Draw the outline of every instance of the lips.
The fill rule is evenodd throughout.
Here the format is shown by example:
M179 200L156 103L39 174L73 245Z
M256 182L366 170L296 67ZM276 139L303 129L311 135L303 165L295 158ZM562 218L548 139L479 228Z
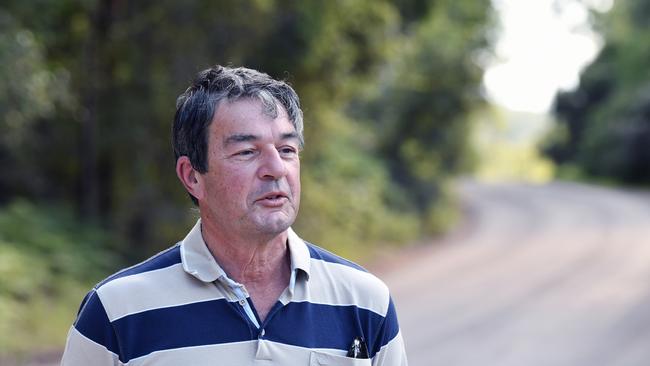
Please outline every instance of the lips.
M282 192L270 192L257 199L257 201L270 201L270 202L279 200L284 198L288 198L286 194Z

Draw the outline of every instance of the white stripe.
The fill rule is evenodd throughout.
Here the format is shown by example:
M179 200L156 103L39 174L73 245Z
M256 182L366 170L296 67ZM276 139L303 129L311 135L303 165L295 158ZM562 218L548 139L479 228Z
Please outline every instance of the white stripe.
M125 365L130 366L142 366L146 365L167 366L189 365L196 366L212 366L216 365L223 366L274 365L308 365L312 352L327 353L340 356L345 355L345 350L312 349L284 344L265 340L250 341L213 345L197 346L158 351L152 353L148 355L133 359ZM259 347L265 347L262 359L256 359L256 355L260 355Z
M373 359L373 366L378 366L382 365L391 366L408 366L407 358L403 341L401 330L389 343L383 346Z
M210 345L195 346L157 351L141 357L130 360L126 365L131 366L154 365L158 366L173 365L190 365L194 366L211 365L242 365L254 359L256 341L246 341L233 343Z
M125 316L153 309L170 307L223 298L224 297L214 284L201 282L185 272L180 263L172 266L157 270L145 272L116 279L109 282L100 287L97 292L106 310L109 320L112 322Z
M382 316L386 315L389 304L389 292L387 287L380 279L369 273L341 264L311 259L311 275L308 281L297 283L292 302L306 302L330 305L352 305L372 311Z
M225 366L241 366L266 364L285 365L308 365L313 354L328 354L336 356L341 360L346 361L339 356L345 356L345 351L333 349L312 349L264 340L258 340L223 344L188 347L158 351L132 360L125 364L119 362L118 356L112 353L102 346L85 337L73 327L70 330L61 366L85 366L89 365L100 366L143 366L147 365L166 366L188 365L197 366L213 366L217 364ZM407 366L407 361L400 332L394 339L382 348L373 359L373 365L400 366ZM260 346L266 347L263 360L257 360L256 355ZM350 365L355 364L350 358Z
M75 328L71 326L68 336L65 349L61 363L61 366L85 366L89 365L102 366L114 365L115 366L123 365L119 360L118 356L110 351L105 347L89 339L82 334Z

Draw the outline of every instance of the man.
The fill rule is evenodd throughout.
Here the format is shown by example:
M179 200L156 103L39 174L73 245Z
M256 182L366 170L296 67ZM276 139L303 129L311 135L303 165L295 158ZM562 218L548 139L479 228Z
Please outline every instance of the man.
M61 365L406 365L406 359L395 311L386 286L379 280L356 265L302 240L290 228L297 215L300 201L300 151L303 145L303 122L298 97L290 85L253 70L217 66L199 73L195 81L178 99L173 131L177 176L199 209L200 218L186 238L175 246L135 266L119 272L97 285L84 300L70 333Z

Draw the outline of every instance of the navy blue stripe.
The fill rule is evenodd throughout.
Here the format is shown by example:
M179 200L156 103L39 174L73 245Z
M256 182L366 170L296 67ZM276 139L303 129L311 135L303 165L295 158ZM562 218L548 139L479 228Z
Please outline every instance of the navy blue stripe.
M277 342L308 348L326 348L348 350L354 337L360 336L366 339L369 351L381 348L375 342L384 340L378 334L385 323L382 316L369 310L359 308L355 306L340 306L317 304L306 302L293 302L288 304L276 314L265 328L265 338ZM374 351L370 356L374 356Z
M116 354L119 352L118 341L104 308L96 292L92 290L86 297L83 302L77 319L74 325L77 330L86 337L99 344L104 346L110 351Z
M120 360L125 363L132 359L146 355L155 351L185 347L214 344L220 344L257 339L257 332L244 316L239 305L222 299L165 308L157 309L127 316L113 322L113 326L120 340Z
M332 263L342 264L362 271L367 272L367 270L355 263L341 257L311 243L305 242L309 250L311 258L321 260Z
M150 258L143 262L116 273L110 276L94 287L98 288L107 283L113 280L131 275L137 274L169 267L176 264L181 263L180 249L180 245L178 244Z
M152 310L127 316L110 323L97 294L93 292L84 305L75 326L85 336L119 356L120 361L125 363L156 351L186 347L237 342L257 339L258 332L245 316L240 306L222 299ZM399 330L394 306L391 300L386 318L374 312L354 306L339 306L307 303L309 302L290 303L276 311L265 325L265 338L272 341L308 348L326 348L347 350L355 336L362 336L366 341L371 358L396 336Z
M398 320L395 307L392 299L390 299L388 308L387 313L378 335L376 340L373 343L375 347L371 349L369 344L369 349L372 354L373 355L379 352L380 348L387 344L396 337L399 331L399 327Z

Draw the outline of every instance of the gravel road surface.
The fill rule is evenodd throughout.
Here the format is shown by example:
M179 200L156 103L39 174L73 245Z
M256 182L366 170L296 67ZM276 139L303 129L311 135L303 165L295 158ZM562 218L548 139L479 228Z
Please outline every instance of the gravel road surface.
M438 243L412 250L381 276L391 288L398 311L411 366L454 366L477 365L502 366L589 366L602 365L641 366L650 365L650 194L593 187L579 184L554 182L544 185L512 184L487 184L465 181L459 185L466 217L460 230Z

